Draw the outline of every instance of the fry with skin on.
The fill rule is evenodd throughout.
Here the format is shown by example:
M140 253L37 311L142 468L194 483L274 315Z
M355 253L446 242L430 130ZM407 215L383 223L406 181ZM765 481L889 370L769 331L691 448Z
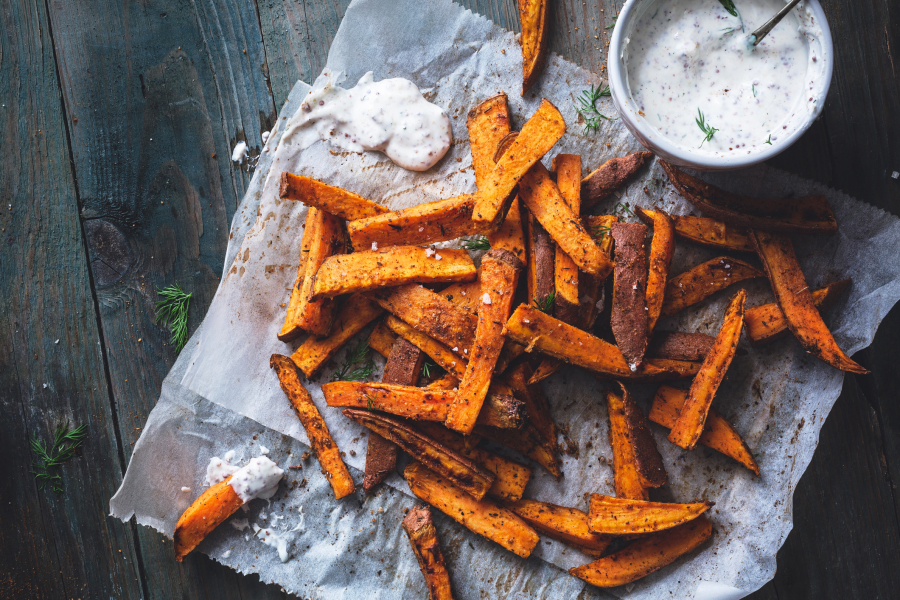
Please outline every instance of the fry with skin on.
M798 263L791 240L786 235L778 235L752 229L751 236L768 275L776 300L784 315L789 329L807 352L836 368L848 372L866 375L869 371L848 357L839 347L815 306L809 287Z
M409 283L436 283L474 280L477 276L475 265L465 250L444 249L437 253L425 248L413 246L398 246L375 251L368 251L330 257L324 261L314 276L313 300L320 298L402 285Z
M428 506L418 506L409 512L402 522L403 529L407 534L425 580L429 593L429 600L453 600L449 576L441 549L436 529L433 524L431 513Z
M420 464L413 462L404 470L404 476L413 494L449 516L475 533L484 536L525 559L529 556L539 540L538 534L515 514L487 499L477 500Z
M751 343L756 346L781 338L788 332L788 325L783 313L777 303L769 303L746 309L744 318L745 322L745 330ZM820 313L829 308L840 298L851 283L851 279L847 278L830 284L812 292L813 303Z
M649 272L647 281L646 300L648 311L648 332L652 333L660 315L665 296L670 264L674 254L675 246L675 237L674 224L671 218L663 211L646 211L638 206L635 211L641 219L653 225L653 234L649 256Z
M388 328L384 319L375 326L370 335L368 342L369 347L380 354L386 359L388 358L393 345L398 336Z
M586 211L610 195L632 177L653 157L652 152L644 151L611 159L585 177L582 181L582 211Z
M735 460L753 472L756 476L760 476L760 469L752 453L741 436L727 420L711 407L703 431L698 442ZM664 385L659 388L655 397L648 416L651 421L667 428L673 427L676 421L687 396L686 391Z
M605 281L612 271L614 264L611 259L613 244L613 240L610 234L612 225L618 221L617 217L610 215L584 217L585 225L605 257L609 268L600 271L597 275L582 274L579 280L579 296L583 300L580 313L579 326L587 330L593 327L599 311L597 304Z
M614 497L597 494L591 494L588 526L590 531L601 534L620 535L638 534L656 532L672 528L695 519L716 504L709 501L682 504L653 502Z
M681 556L697 548L712 535L712 525L704 515L694 520L674 528L652 535L642 537L618 552L583 566L570 569L569 573L597 587L614 587L635 581L673 562Z
M503 504L526 521L538 531L548 536L568 544L591 556L600 557L611 542L613 537L590 532L588 525L588 515L581 510L528 499L524 499L514 502L507 502Z
M555 255L555 281L554 288L556 292L553 310L556 317L568 323L576 324L580 306L579 283L579 268L558 244ZM559 191L565 201L576 217L580 214L581 202L581 159L580 155L560 154L553 158L553 168L556 174L556 180Z
M206 489L182 514L177 522L174 534L174 543L176 560L181 563L183 558L189 553L219 525L229 518L239 507L243 505L243 501L229 484L231 475L225 480Z
M745 290L740 290L732 299L725 313L723 324L710 351L693 381L687 398L667 439L675 445L690 450L695 447L702 433L713 398L727 371L734 356L743 326L744 303L747 295Z
M551 297L555 294L554 285L554 270L555 250L552 240L549 235L530 212L526 211L527 266L526 268L528 301L541 307L552 306Z
M718 220L706 217L672 215L676 236L696 244L732 251L749 252L755 252L746 229L735 227Z
M668 317L681 311L730 286L745 280L765 276L764 272L741 260L723 256L709 260L669 280L666 287L666 294L660 317Z
M614 223L611 228L611 234L614 240L615 250L614 282L610 325L617 345L633 370L640 368L649 341L648 283L647 259L645 246L646 226L638 223Z
M555 445L558 434L557 427L552 418L548 402L540 386L531 384L532 370L526 361L513 368L505 375L504 380L512 390L515 397L524 403L529 416L529 421L548 443Z
M660 487L666 483L667 475L659 452L651 432L645 415L623 384L619 382L622 393L621 401L623 406L627 440L631 445L635 465L643 487Z
M675 331L656 331L647 349L647 356L654 358L688 361L703 361L712 347L715 338L706 334Z
M513 449L530 458L543 467L558 479L562 475L556 443L547 442L531 423L527 423L522 429L501 429L493 427L477 426L474 431L482 436Z
M337 500L355 492L355 486L352 478L340 455L340 451L330 434L325 422L312 400L310 395L301 383L294 364L289 357L273 354L270 360L270 366L275 370L282 388L293 406L309 438L311 447L332 487Z
M312 178L284 172L281 176L279 194L279 198L303 202L307 205L329 213L344 220L351 221L388 212L388 209L358 195L338 187L331 186Z
M522 27L520 42L522 46L523 66L523 75L522 96L530 89L537 79L542 71L546 56L549 27L547 21L547 0L518 0L520 20Z
M608 411L610 444L612 449L615 487L617 497L635 500L649 500L648 487L643 484L637 465L634 453L634 448L627 423L625 405L622 396L611 391L607 391L606 395Z
M315 208L310 207L307 212L301 246L300 262L285 317L285 322L281 331L276 335L281 342L289 342L299 337L304 331L295 323L302 305L302 291L306 270L306 265L313 239L316 234L317 223L320 219Z
M386 325L391 331L414 345L435 361L437 365L446 370L458 380L463 377L467 362L449 348L428 335L417 330L402 320L391 315L385 320Z

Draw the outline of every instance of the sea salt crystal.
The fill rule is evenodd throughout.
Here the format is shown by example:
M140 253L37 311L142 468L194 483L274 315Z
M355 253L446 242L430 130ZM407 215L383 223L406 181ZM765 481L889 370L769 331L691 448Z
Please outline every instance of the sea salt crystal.
M189 487L183 487L185 486L181 487L181 491L184 492L190 492L191 490L191 488Z
M378 246L377 242L372 242L371 249L372 251L376 251L378 250Z
M455 352L458 352L458 347L453 347L453 349L451 349Z
M482 297L482 302L487 305L491 305L491 299L489 293L484 293Z
M435 251L431 248L426 248L425 253L426 257L432 257L435 253Z
M900 172L894 171L893 171L891 176L893 179L897 179L900 178Z
M437 254L435 254L434 257L436 260L440 260L442 259L441 255Z

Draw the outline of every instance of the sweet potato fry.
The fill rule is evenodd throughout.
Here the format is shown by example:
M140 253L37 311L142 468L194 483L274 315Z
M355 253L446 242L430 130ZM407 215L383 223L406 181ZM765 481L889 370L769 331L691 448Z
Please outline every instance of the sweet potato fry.
M496 442L513 449L530 458L543 467L558 479L562 475L556 443L548 443L532 424L528 423L520 429L502 429L494 427L477 426L475 432Z
M570 569L569 573L597 587L613 587L630 583L674 562L677 558L697 548L712 535L712 525L706 517L702 516L694 520L657 534L640 538L620 551L586 565Z
M351 221L368 217L388 212L388 209L356 194L337 187L331 186L312 178L284 172L281 177L279 195L283 199L300 201L309 206L317 208L344 220Z
M526 521L538 531L548 536L568 544L591 556L600 557L612 540L611 536L592 533L588 527L588 515L581 510L528 499L524 499L514 502L507 502L503 504Z
M402 285L409 283L435 283L474 280L477 276L476 269L466 250L442 250L438 253L426 248L411 246L398 246L376 251L357 252L350 254L330 257L322 263L315 275L313 299Z
M307 391L301 384L295 365L289 357L273 354L270 360L270 365L276 372L281 386L294 408L306 432L313 450L333 489L336 500L355 492L355 486L352 478L340 455L339 449L330 434L326 424Z
M382 377L382 382L395 384L415 386L420 378L425 357L423 352L405 339L399 338L394 342L385 365Z
M735 226L779 233L832 234L838 229L832 209L823 195L792 199L757 199L731 193L706 183L661 160L660 164L679 193L706 215Z
M760 469L750 450L743 439L726 419L711 407L703 431L698 442L735 460L759 476ZM664 385L658 390L650 410L649 419L655 423L667 428L672 428L687 397L686 391Z
M320 220L317 209L310 207L307 212L301 245L301 252L297 274L286 313L285 322L282 329L277 335L279 340L285 342L293 341L303 334L303 330L295 323L303 302L302 288L306 272L306 265L313 239L315 238L317 225Z
M448 448L425 436L409 426L393 418L367 411L355 409L344 409L343 413L346 417L368 428L385 439L392 442L423 464L478 500L484 497L496 478L494 474Z
M449 576L441 549L436 529L433 524L431 513L428 506L418 506L409 512L402 522L403 528L407 534L429 590L429 600L453 600Z
M670 264L674 254L675 244L675 233L673 220L663 211L646 211L638 206L635 211L641 219L653 225L653 236L649 256L649 271L647 283L648 330L651 334L659 317L665 296Z
M732 226L712 218L704 217L672 215L676 236L697 244L727 250L745 252L755 252L754 248L745 229Z
M745 328L748 338L753 345L757 346L778 339L788 332L788 325L783 313L776 302L750 308L745 310ZM820 313L829 308L840 298L851 283L851 279L847 278L830 284L812 292L813 303Z
M612 224L618 221L617 217L610 215L584 217L585 224L606 259L604 264L608 265L606 269L602 269L597 275L589 275L583 272L579 279L579 292L582 303L578 325L582 328L588 330L592 328L599 312L597 305L605 281L615 265L611 259L613 244L613 239L610 234Z
M559 370L565 363L559 359L553 358L544 358L534 370L528 380L528 384L534 385L549 377Z
M492 249L483 257L480 274L482 297L479 305L477 326L467 366L461 381L456 401L451 407L445 424L452 429L469 434L474 426L489 389L496 364L505 341L504 324L509 316L522 265L521 261L508 251Z
M653 157L652 152L643 151L625 156L611 159L585 177L582 181L582 211L586 211L602 200L606 198L633 176Z
M440 296L445 298L458 308L463 310L472 315L477 317L478 304L481 297L481 282L478 280L475 281L462 283L455 283L448 286L439 292Z
M543 308L552 308L554 292L554 262L555 251L552 239L531 213L526 211L525 215L527 248L526 282L527 284L528 301Z
M544 99L538 109L525 124L517 138L500 158L494 168L479 189L473 214L473 219L477 226L491 230L495 230L503 220L514 196L513 193L520 180L530 168L542 158L562 136L566 129L562 116L553 104Z
M523 77L522 96L528 91L539 77L545 63L549 25L547 21L547 0L518 0L519 12L522 29L520 41L522 46L523 66Z
M661 313L661 317L667 317L677 313L686 308L698 303L715 293L741 281L764 276L763 272L743 261L725 256L715 258L700 264L668 281L665 299Z
M527 558L540 539L537 533L512 512L487 499L477 500L420 464L412 462L403 473L413 494L449 516L472 531L493 541L523 558Z
M353 247L358 251L379 247L421 245L455 239L461 236L483 233L471 219L475 196L464 195L447 199L421 204L394 212L389 212L366 218L348 222L348 230Z
M784 315L789 329L807 352L838 369L857 374L867 374L869 371L851 359L840 349L815 306L809 287L798 263L791 240L787 236L766 233L762 231L752 230L751 237L768 275L776 300Z
M627 390L624 385L619 383L622 393L622 404L624 409L625 425L627 429L627 439L631 444L636 468L643 487L660 487L666 483L667 477L661 456L656 446L655 441L649 429L646 416Z
M613 497L597 494L591 494L589 516L589 525L590 531L601 534L624 535L648 533L660 531L672 528L695 519L716 504L709 501L682 504L653 502Z
M555 279L554 288L556 293L554 303L554 316L570 324L576 324L580 306L579 283L579 268L558 244L555 255ZM580 214L581 202L581 159L580 155L560 154L553 158L553 167L556 174L557 186L561 195L576 217Z
M174 543L176 559L179 563L189 553L219 525L229 518L243 503L241 499L229 483L230 475L227 479L206 489L184 512L178 520L174 534Z
M529 416L529 420L547 443L555 445L558 435L557 427L551 416L548 402L540 386L529 383L532 376L531 368L526 361L513 368L505 375L504 380L512 390L515 397L524 403Z
M502 429L520 429L527 421L527 412L523 403L513 397L509 390L498 383L490 387L485 401L476 421L477 424Z
M703 361L712 347L715 338L706 334L675 331L656 331L647 349L647 356L653 358L687 361Z
M444 375L434 380L425 387L429 389L433 389L452 390L458 387L459 381L452 373L445 373Z
M341 307L336 316L331 331L327 337L323 338L309 337L290 357L307 378L313 378L321 369L347 341L357 334L380 315L384 312L379 306L361 294L353 294Z
M380 354L387 360L394 342L398 336L388 328L384 320L381 320L372 331L368 341L369 347Z
M622 396L608 390L606 394L609 422L610 445L612 449L615 487L617 497L635 500L649 500L648 487L644 485L639 472L626 416L625 404Z
M648 274L645 241L647 230L646 226L636 223L614 223L610 229L615 245L614 283L612 304L611 327L618 347L633 371L641 366L648 343L649 325L649 311L647 306L648 292L647 288Z
M467 362L446 346L424 333L418 331L405 322L391 315L386 319L385 323L390 330L414 345L435 361L437 365L446 370L458 380L464 375Z
M687 398L676 422L667 438L671 443L692 451L702 434L709 410L715 394L729 367L734 356L743 326L743 316L746 291L741 289L731 301L725 313L722 326L712 347L693 381Z

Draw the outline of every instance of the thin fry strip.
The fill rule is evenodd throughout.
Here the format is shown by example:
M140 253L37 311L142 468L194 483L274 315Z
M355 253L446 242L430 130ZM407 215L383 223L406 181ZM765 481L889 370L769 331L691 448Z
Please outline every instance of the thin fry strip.
M449 575L441 549L436 529L433 524L431 513L428 506L418 506L409 512L402 522L403 529L407 534L425 580L429 593L429 600L453 600Z
M706 501L693 503L665 503L636 500L606 496L598 494L591 494L589 516L589 530L599 534L624 535L656 532L672 528L695 519L715 505L715 502Z
M675 246L675 233L673 220L663 211L646 211L638 206L635 211L639 217L653 225L653 236L649 256L649 273L647 283L648 332L652 333L660 315L665 296L670 264L674 254Z
M611 159L585 177L582 181L582 211L586 211L610 195L632 177L653 157L652 152L644 151Z
M723 256L709 260L669 280L666 287L666 294L660 317L667 317L677 313L686 308L700 302L715 293L744 280L765 276L764 272L741 260Z
M580 307L579 280L578 267L558 244L555 255L555 281L554 288L556 292L554 304L554 316L568 323L576 324ZM569 207L576 216L580 214L581 204L581 159L580 155L560 154L553 158L553 169L556 174L556 181L561 195Z
M206 489L184 512L179 518L175 528L174 537L175 556L178 562L182 562L183 558L189 553L219 525L229 518L239 507L243 505L243 501L229 483L231 475L225 480Z
M590 330L593 326L599 312L597 304L601 297L603 283L612 271L614 264L611 259L613 244L613 239L610 234L612 225L618 221L617 217L610 215L584 217L585 225L605 257L608 268L600 271L597 275L582 274L579 279L579 292L582 302L578 325L585 330Z
M788 332L788 325L783 313L776 302L748 308L745 312L745 330L751 343L756 346L778 339ZM812 300L820 314L829 308L840 298L851 283L851 279L847 278L830 284L812 292Z
M279 193L279 198L300 201L309 206L322 210L342 219L350 221L388 212L388 209L347 190L329 185L312 178L284 172L281 177Z
M551 444L545 440L533 425L529 423L520 429L502 429L482 426L476 427L475 432L496 442L513 449L530 458L543 467L558 479L562 475L556 443Z
M613 223L611 231L615 246L615 259L612 307L610 324L618 347L633 370L641 366L649 340L649 313L647 305L648 293L648 275L645 242L647 227L638 223Z
M461 236L482 233L481 229L471 220L475 196L464 195L447 199L421 204L397 211L380 214L366 218L348 222L348 231L353 247L358 251L379 247L421 245L455 239Z
M746 229L734 227L718 220L706 217L672 215L676 236L697 244L726 250L744 252L755 252Z
M610 444L612 449L615 487L617 497L635 500L649 500L648 488L642 483L634 453L634 448L627 422L625 404L622 396L611 391L607 391L606 396L608 409Z
M529 420L535 428L549 444L555 445L558 435L557 427L551 416L549 404L540 386L531 384L532 370L526 361L513 368L505 375L504 379L512 390L515 397L524 403L529 416Z
M307 212L301 246L300 262L285 317L285 322L281 331L276 335L281 342L289 342L299 337L304 331L296 324L303 302L302 288L306 272L307 261L318 224L321 220L317 209L310 207Z
M528 499L524 499L514 502L508 502L503 504L522 518L540 532L548 536L568 544L591 556L600 557L612 540L612 536L598 534L590 531L588 527L589 518L587 514L581 510Z
M709 410L715 394L729 367L734 356L743 326L743 316L746 291L741 289L731 301L725 313L723 324L710 351L693 381L687 398L676 422L667 439L674 444L691 451L695 447L703 431Z
M380 354L386 359L388 358L393 345L398 336L389 329L384 319L373 328L368 341L369 347Z
M464 376L466 365L466 361L460 357L449 348L426 334L418 331L402 320L390 315L385 322L386 326L393 332L410 342L431 358L441 367L458 379Z
M666 483L667 475L659 452L651 432L645 415L623 384L619 382L622 393L622 403L625 414L625 425L627 429L627 438L631 445L636 468L643 487L660 487Z
M559 359L553 358L544 358L533 372L531 376L528 380L528 385L533 385L538 383L549 377L559 370L565 363Z
M554 293L554 268L555 252L552 240L547 232L530 212L526 211L527 265L526 272L528 301L548 310L552 307L552 297Z
M776 300L784 315L789 329L807 352L838 369L857 374L867 374L869 371L851 359L840 349L815 306L809 287L798 263L791 240L787 236L771 234L754 230L750 234L767 272Z
M340 455L340 451L330 434L327 425L313 402L310 395L301 383L294 364L289 357L273 354L270 360L270 365L276 372L281 386L294 408L307 434L311 446L333 489L336 500L351 494L355 491L355 486L352 478Z
M549 28L547 16L547 0L518 0L521 27L522 31L520 41L522 47L523 67L523 77L522 96L534 85L542 71L546 57Z

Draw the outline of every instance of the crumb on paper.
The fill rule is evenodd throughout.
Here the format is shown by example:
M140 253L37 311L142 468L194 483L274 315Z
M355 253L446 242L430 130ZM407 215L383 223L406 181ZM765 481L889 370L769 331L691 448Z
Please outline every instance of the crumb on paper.
M893 171L891 176L893 179L897 179L900 178L900 172L896 171Z
M181 488L181 492L190 492L191 490L191 488L190 487L182 486Z

